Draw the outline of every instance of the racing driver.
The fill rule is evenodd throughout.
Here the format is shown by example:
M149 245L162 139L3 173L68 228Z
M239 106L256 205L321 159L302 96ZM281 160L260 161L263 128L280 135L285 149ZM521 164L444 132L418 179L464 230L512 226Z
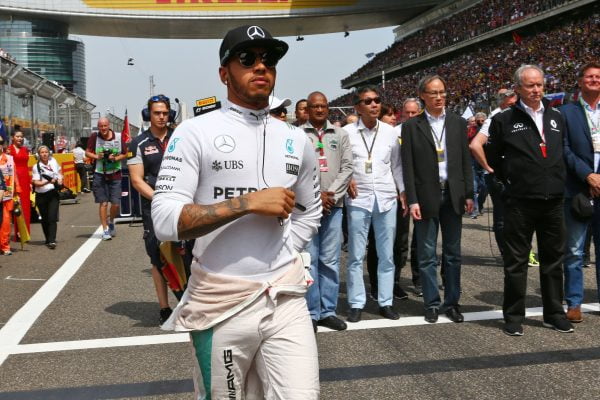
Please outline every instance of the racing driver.
M222 108L183 122L175 131L161 165L152 204L152 216L158 240L196 239L188 289L162 329L190 332L196 366L194 375L196 399L221 399L225 398L307 400L319 398L317 349L311 321L304 296L309 278L304 267L311 262L298 254L317 231L322 213L314 150L303 131L269 116L269 96L274 89L277 63L289 49L287 43L273 38L267 30L259 26L242 26L229 31L221 42L219 77L227 87L227 99Z

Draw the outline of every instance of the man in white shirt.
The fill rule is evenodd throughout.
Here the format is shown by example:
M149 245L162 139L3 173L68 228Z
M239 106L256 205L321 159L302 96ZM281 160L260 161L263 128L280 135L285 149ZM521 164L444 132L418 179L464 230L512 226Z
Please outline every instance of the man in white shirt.
M393 297L394 271L393 249L396 226L396 213L398 193L400 193L401 207L405 210L404 188L400 155L400 147L397 134L394 128L378 120L381 106L381 100L376 88L367 86L357 90L354 96L355 109L360 118L356 123L348 124L344 128L348 133L352 148L354 171L352 188L346 201L348 220L348 248L347 285L349 307L348 322L358 322L361 318L361 313L366 301L366 296L363 275L363 260L365 255L369 229L372 221L377 246L378 266L378 300L380 314L389 319L399 319L399 314L392 309Z

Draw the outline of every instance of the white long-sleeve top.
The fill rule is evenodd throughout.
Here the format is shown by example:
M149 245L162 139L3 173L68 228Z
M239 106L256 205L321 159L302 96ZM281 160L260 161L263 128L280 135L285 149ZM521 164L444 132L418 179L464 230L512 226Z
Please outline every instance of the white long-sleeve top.
M62 179L62 175L60 166L54 158L50 157L47 164L40 161L33 165L32 170L32 180L46 180L41 175L45 175L54 179ZM45 193L55 189L55 185L48 181L45 185L41 186L37 186L34 188L36 193Z
M193 253L202 268L209 272L241 277L251 280L267 281L284 272L294 261L294 252L303 249L317 231L322 211L314 150L303 131L269 116L267 110L250 110L225 101L222 109L185 121L175 130L162 162L152 203L152 215L155 232L158 240L178 240L178 221L183 205L193 203L205 205L213 204L251 192L271 187L286 187L295 192L295 201L306 210L295 209L281 227L277 218L249 214L196 239Z
M358 194L356 198L352 199L347 195L346 200L347 205L363 208L372 212L376 200L380 212L390 211L396 201L398 193L404 191L399 139L397 131L391 126L378 120L376 126L371 130L365 127L361 119L356 123L348 124L344 128L348 133L352 147L353 161L353 178L356 182ZM374 139L375 141L371 155L372 173L366 173L365 163L368 159L368 152L365 142L370 149ZM375 132L377 132L377 138L375 139Z

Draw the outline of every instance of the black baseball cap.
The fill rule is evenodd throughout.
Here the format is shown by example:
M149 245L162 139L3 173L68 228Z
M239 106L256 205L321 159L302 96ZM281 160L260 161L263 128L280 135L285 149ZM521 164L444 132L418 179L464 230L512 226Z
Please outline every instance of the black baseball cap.
M227 63L230 57L240 50L250 47L263 47L268 50L276 52L280 60L285 55L289 48L288 44L283 41L273 38L271 34L266 29L256 25L245 25L233 29L227 32L222 42L219 51L220 63L223 67Z

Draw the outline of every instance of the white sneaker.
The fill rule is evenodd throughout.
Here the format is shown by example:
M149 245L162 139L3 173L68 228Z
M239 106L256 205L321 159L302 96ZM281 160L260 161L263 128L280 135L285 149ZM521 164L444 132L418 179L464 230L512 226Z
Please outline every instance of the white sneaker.
M103 232L102 239L104 241L111 240L112 238L112 237L109 230L108 229Z

